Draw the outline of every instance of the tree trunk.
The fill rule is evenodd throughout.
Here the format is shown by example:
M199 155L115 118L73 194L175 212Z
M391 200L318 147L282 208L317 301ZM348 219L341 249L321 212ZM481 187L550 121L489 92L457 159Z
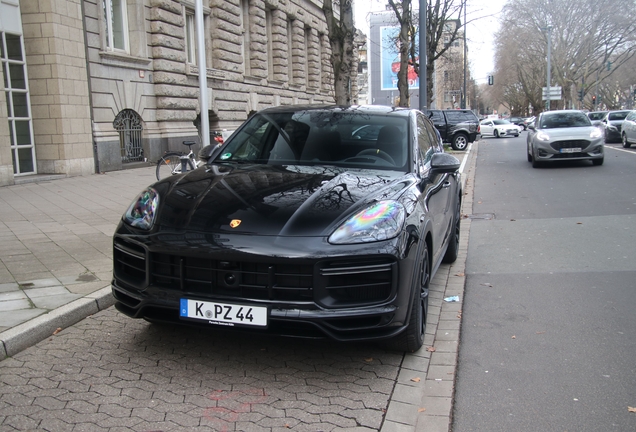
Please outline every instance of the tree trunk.
M333 10L333 0L323 0L323 7L328 29L328 36L331 48L331 58L334 74L334 97L336 105L350 105L352 101L352 79L356 77L357 72L354 59L355 47L354 43L355 29L353 22L352 0L340 0L340 20L335 18Z

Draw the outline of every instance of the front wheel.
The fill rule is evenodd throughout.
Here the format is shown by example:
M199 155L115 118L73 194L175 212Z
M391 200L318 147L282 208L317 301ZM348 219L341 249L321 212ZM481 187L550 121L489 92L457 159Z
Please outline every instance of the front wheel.
M156 173L157 181L173 175L182 173L182 165L181 158L182 154L177 152L171 152L167 153L157 162ZM194 165L189 158L186 162L186 171L194 170Z
M411 291L412 299L408 324L404 331L397 336L383 343L383 346L389 349L405 352L416 352L423 346L424 340L428 307L428 301L430 277L430 267L428 247L425 243L423 252L420 259L418 271L413 280Z
M599 158L601 159L593 159L592 162L594 166L601 166L603 164L604 160L604 158Z
M451 146L454 150L458 150L461 151L466 149L468 145L468 139L466 135L462 133L456 134L452 141Z
M500 138L500 135L498 130L496 128L494 131L494 135L496 138Z
M629 148L631 147L631 143L627 140L626 134L623 134L622 137L622 146L625 148Z

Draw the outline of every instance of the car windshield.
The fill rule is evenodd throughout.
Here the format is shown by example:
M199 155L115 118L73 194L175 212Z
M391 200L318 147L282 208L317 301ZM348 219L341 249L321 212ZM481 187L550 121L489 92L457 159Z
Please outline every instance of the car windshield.
M629 113L629 111L625 111L621 112L617 112L609 113L608 118L608 120L612 121L619 120L624 120Z
M602 120L606 113L607 112L591 112L593 113L588 113L588 118L591 120Z
M556 112L554 113L546 114L541 117L539 128L542 129L564 128L577 127L582 127L591 126L591 123L588 117L582 112Z
M408 123L406 117L394 117L366 112L321 110L309 110L307 111L258 113L248 120L228 141L214 161L218 163L232 162L277 165L323 165L327 164L348 167L398 170L406 170L408 153L407 141L408 131Z
M493 123L499 125L513 124L510 121L501 119L499 120L494 120Z

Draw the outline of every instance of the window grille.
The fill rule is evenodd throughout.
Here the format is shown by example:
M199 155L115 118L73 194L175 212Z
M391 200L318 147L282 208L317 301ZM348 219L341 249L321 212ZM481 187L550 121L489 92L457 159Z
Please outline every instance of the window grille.
M113 123L114 128L119 132L121 157L123 163L136 162L144 160L143 150L141 140L141 136L143 128L140 116L134 110L126 109L120 112L116 117Z

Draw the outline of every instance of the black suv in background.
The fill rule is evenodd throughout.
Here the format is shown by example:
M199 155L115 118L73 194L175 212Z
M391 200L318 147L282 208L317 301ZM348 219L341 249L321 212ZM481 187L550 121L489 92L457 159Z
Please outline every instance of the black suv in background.
M476 141L480 138L479 120L476 114L469 110L426 110L425 112L441 135L443 141L450 144L454 150L465 150L469 143Z

